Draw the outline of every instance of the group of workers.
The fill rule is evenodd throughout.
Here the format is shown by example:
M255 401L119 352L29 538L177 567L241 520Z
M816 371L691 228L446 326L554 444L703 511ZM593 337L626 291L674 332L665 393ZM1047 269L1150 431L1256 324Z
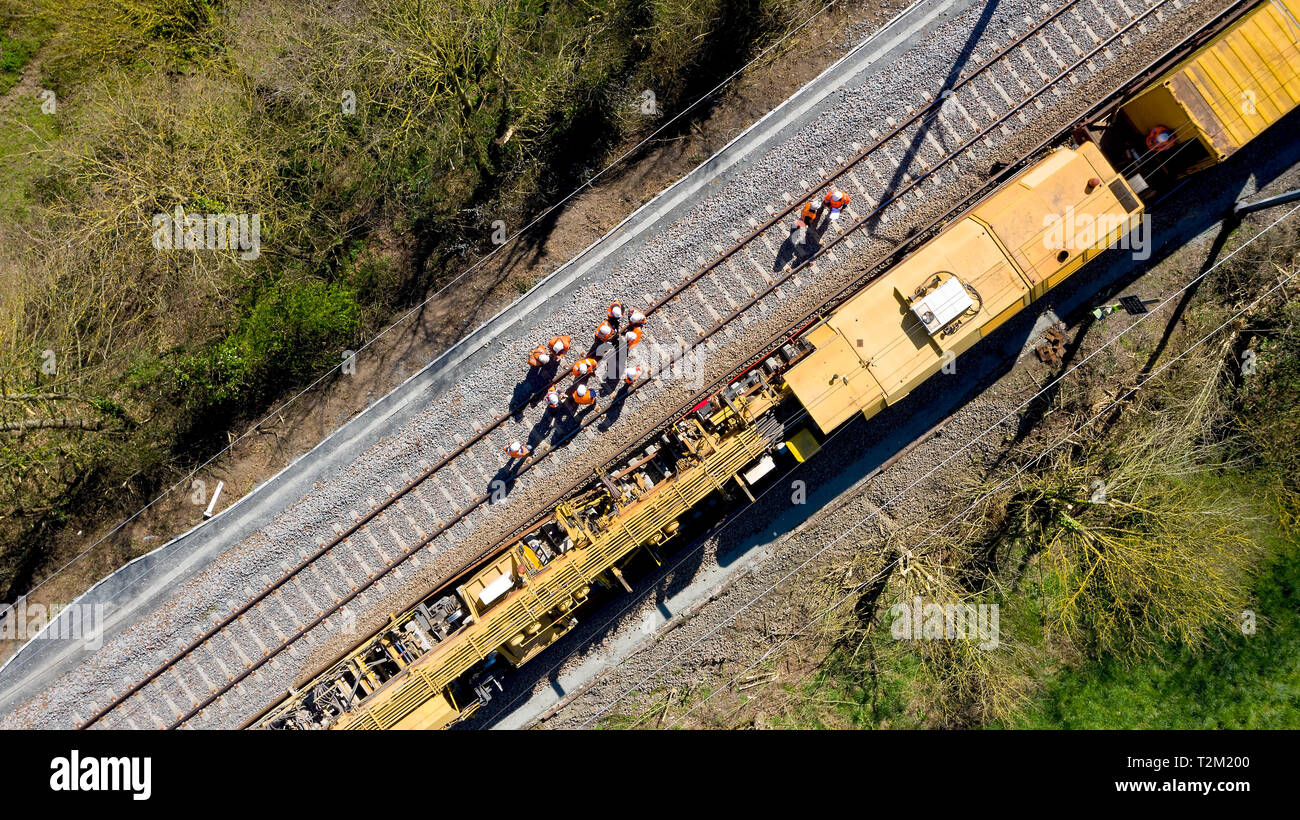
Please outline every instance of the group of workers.
M626 328L621 335L628 351L639 344L647 317L641 310L629 309L620 301L616 300L608 306L606 317L597 328L594 335L596 344L590 352L571 366L570 373L577 382L569 394L569 399L577 406L590 406L596 403L595 392L586 382L596 371L599 359L619 334L619 327L626 319ZM540 368L561 360L572 350L572 337L562 334L533 349L526 360L531 367ZM512 459L523 459L530 455L531 447L517 440L506 446L505 452ZM564 402L562 394L553 384L547 391L546 399L549 409L558 410ZM629 364L622 375L626 385L632 385L641 377L643 370L639 365Z
M639 310L630 310L620 301L616 300L608 306L606 317L597 328L594 335L597 346L585 356L574 363L570 371L576 382L568 397L577 406L588 406L596 404L596 395L586 380L596 372L599 361L596 356L602 354L602 346L613 342L619 334L620 326L626 318L626 328L621 334L629 351L640 342L647 316ZM819 203L812 199L805 203L794 228L812 228L820 233L825 227L818 228L822 215L829 214L829 220L835 220L852 198L840 189L832 188ZM560 335L532 350L527 359L530 367L539 368L549 366L552 362L562 360L572 347L571 336ZM532 451L527 445L519 441L514 441L504 449L511 459L526 459ZM564 402L562 393L553 386L546 393L546 402L551 409L559 409ZM642 374L641 366L629 364L622 377L627 385L634 384Z

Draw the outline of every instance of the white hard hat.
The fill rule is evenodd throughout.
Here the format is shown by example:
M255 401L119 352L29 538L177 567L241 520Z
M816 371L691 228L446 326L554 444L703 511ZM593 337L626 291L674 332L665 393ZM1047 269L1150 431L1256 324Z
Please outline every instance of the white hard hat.
M583 361L578 364L578 369L580 373L584 374L588 373L589 365L586 361Z
M511 445L511 449L516 451L521 450L523 446L521 442L516 440Z
M625 333L625 338L629 340L629 341L635 339L637 334L633 331L630 330Z
M622 306L617 304L610 307L610 313L616 317L620 317L622 314Z
M559 353L564 350L564 346L562 342L556 341L552 346L552 350L557 353Z
M576 390L576 394L585 396L588 391L587 385L579 385Z
M626 378L636 378L640 373L640 367L633 365L629 365L626 370L625 375Z
M539 361L544 364L549 363L550 359L550 353L541 353L538 357Z

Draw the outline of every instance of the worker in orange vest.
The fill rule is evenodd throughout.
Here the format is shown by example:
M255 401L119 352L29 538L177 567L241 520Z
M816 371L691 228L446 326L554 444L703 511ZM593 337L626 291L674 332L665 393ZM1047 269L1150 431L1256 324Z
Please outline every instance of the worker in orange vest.
M622 319L625 312L625 308L622 302L618 300L614 300L609 306L607 314L611 322L617 322Z
M850 203L851 197L846 193L833 187L823 200L822 207L830 209L830 219L837 219L840 211Z
M550 388L546 395L546 400L549 407L553 409L558 408L562 402L561 395L556 389Z
M598 363L596 359L591 357L587 357L577 361L572 368L571 373L575 378L579 378L593 374L595 371Z
M610 341L614 336L616 331L613 323L609 321L605 321L600 324L596 331L595 336L598 341L605 342Z
M1167 150L1175 145L1176 139L1174 132L1166 126L1159 125L1151 130L1147 137L1146 142L1147 147L1153 151L1162 151Z
M553 352L556 357L562 357L571 349L571 336L558 336L551 339L548 345L549 350Z
M572 393L572 398L575 403L579 405L593 405L596 399L593 391L585 384L579 384Z
M644 325L647 320L646 315L639 310L633 309L628 316L630 326L637 327Z
M642 376L642 367L635 365L629 365L626 370L624 376L625 383L630 385L635 383Z
M531 452L530 448L519 441L514 441L505 447L505 453L512 459L520 459L527 458Z
M528 360L528 364L533 367L542 367L548 365L551 360L551 356L546 347L539 345L530 353Z
M821 208L810 199L805 204L795 225L796 229L800 227L812 227L816 222L821 212Z
M633 327L624 334L624 338L627 344L629 350L639 344L642 336L642 331L640 327Z

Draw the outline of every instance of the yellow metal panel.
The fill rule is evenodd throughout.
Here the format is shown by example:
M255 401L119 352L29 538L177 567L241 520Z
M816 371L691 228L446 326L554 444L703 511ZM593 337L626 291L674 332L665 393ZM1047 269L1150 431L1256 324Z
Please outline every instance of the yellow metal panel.
M423 702L417 710L397 720L390 728L402 730L436 730L444 728L459 717L459 713L443 695L438 695Z
M1077 270L1096 250L1125 233L1143 206L1094 145L1086 144L1077 149L1057 149L975 209L854 296L823 323L804 336L816 349L787 373L787 383L823 431L828 433L858 410L869 416L897 401L1023 307L1029 300ZM910 311L909 299L940 272L949 272L974 291L978 309L947 335L932 337ZM1045 216L1072 225L1056 239L1045 228ZM864 367L874 380L874 385L862 376ZM1095 176L1102 184L1088 185Z
M1128 231L1130 225L1129 206L1138 214L1142 207L1094 144L1086 143L1077 149L1060 148L995 194L971 212L974 217L985 223L1009 251L1037 297L1061 277L1049 283L1059 272L1078 270L1085 254ZM1096 177L1103 183L1090 189L1089 182ZM1121 203L1115 190L1126 196L1126 203Z
M854 415L863 407L875 404L884 399L880 385L871 376L859 355L841 334L835 333L829 340L816 349L791 369L786 376L786 383L823 432L829 432Z
M820 445L810 431L802 428L786 442L787 447L798 462L804 462L820 451Z
M815 347L818 347L829 342L835 337L836 333L834 328L823 322L818 324L808 331L805 335L806 340Z
M1002 312L995 317L984 324L980 329L981 337L986 337L1003 324L1019 312L1026 305L1026 300L1021 300L1013 303Z
M1296 74L1300 61L1300 27L1295 20L1300 8L1300 0L1269 0L1235 24L1215 41L1194 55L1181 74L1187 79L1213 114L1200 122L1206 131L1219 137L1217 144L1224 146L1229 154L1252 139L1295 107L1300 100L1300 77ZM1191 103L1195 99L1185 85L1175 84L1175 94Z
M488 586L502 578L513 574L514 564L513 556L506 554L497 559L494 563L474 576L458 590L463 600L467 602L474 615L478 615L495 604L496 600L486 604L481 600L480 596Z
M979 326L1021 298L1027 287L987 228L970 218L957 222L859 294L830 320L848 339L864 338L863 347L855 348L881 386L889 403L893 404L979 339ZM982 304L977 315L966 318L960 329L944 338L932 337L911 312L907 300L920 287L931 281L938 271L949 271L978 292Z
M420 725L437 726L445 719L448 704L443 694L445 688L489 653L528 627L542 614L553 612L569 599L587 597L592 579L668 528L720 485L767 451L767 441L752 427L743 429L719 444L703 463L657 485L655 489L620 513L616 526L601 532L595 541L557 557L522 589L517 589L483 615L480 621L448 638L389 682L357 711L341 718L336 729L392 728Z

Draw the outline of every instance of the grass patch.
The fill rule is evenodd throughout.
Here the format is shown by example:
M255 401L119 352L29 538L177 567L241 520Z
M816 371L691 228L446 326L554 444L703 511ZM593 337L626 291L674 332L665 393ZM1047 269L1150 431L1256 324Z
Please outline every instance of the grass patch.
M1154 659L1137 661L1108 656L1095 664L1062 670L1059 676L1049 680L1042 695L1007 725L1012 728L1119 729L1292 729L1300 725L1300 545L1284 533L1272 530L1257 533L1274 557L1263 569L1254 589L1255 634L1247 635L1239 629L1216 636L1204 650L1196 651L1177 644L1165 645Z
M57 119L41 111L42 100L34 96L23 96L10 101L0 121L0 175L6 182L0 188L0 222L17 225L24 223L31 217L32 185L47 170L49 158L47 148L58 136Z

